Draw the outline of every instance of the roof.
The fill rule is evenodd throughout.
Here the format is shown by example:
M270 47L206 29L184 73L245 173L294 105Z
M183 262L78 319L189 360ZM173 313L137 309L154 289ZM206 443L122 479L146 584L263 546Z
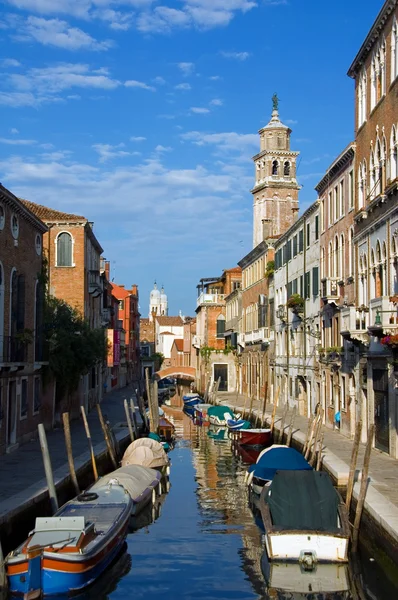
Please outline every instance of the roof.
M179 316L160 316L156 317L156 319L160 327L161 326L182 326L183 324L183 319Z
M375 20L371 28L360 49L350 67L347 73L350 77L354 78L363 65L373 46L385 26L387 20L394 9L397 6L398 0L386 0Z
M41 205L32 202L24 199L19 199L25 206L27 208L43 221L82 221L87 222L87 220L84 216L80 216L73 214L63 212Z
M320 194L327 188L336 175L340 173L341 169L345 167L350 161L354 159L356 146L355 142L351 142L340 154L327 169L325 174L319 183L315 186L315 190Z
M178 352L183 352L183 346L184 342L183 339L175 339L173 344L176 348Z
M165 332L160 332L159 336L160 335L170 335L174 336L175 334L171 332L167 331L163 331Z
M122 287L116 284L112 283L111 282L112 291L114 296L119 300L127 298L132 294Z
M44 222L17 197L9 190L0 183L0 199L6 203L11 205L13 210L21 214L28 221L38 230L42 233L45 233L48 229Z

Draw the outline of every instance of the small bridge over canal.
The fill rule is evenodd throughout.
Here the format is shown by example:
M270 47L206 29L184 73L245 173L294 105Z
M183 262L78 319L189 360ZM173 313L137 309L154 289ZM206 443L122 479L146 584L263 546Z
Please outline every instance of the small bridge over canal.
M168 367L159 371L154 374L154 378L158 381L167 377L178 377L184 379L190 379L195 380L196 376L196 369L192 367L184 366L186 367L180 366L175 366L171 367Z

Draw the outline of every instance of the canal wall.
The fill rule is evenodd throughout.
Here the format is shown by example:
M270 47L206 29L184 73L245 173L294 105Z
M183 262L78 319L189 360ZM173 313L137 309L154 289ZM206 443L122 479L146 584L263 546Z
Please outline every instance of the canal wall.
M393 565L397 574L398 560L398 461L374 449L371 456L369 480L362 519L360 540L370 551L382 553L385 563ZM322 453L322 469L330 475L335 484L344 495L349 476L352 445L352 441L342 436L339 432L324 427L324 449ZM301 452L304 446L307 434L308 421L306 417L296 416L294 425L291 445ZM243 412L245 408L244 397L228 394L218 394L218 404L222 403L237 411ZM354 486L352 506L355 511L360 489L360 470L363 464L364 446L361 444L357 465L356 481ZM283 426L285 442L290 420L291 413L287 415L284 425L282 426L282 417L283 407L278 407L274 425L275 436L277 440ZM262 408L254 407L251 412L253 421L260 420L262 415ZM265 413L266 422L270 425L272 414L268 409Z

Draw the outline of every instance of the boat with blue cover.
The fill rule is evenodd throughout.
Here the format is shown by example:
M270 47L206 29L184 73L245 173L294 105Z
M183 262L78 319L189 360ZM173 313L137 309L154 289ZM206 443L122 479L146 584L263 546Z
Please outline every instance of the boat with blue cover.
M242 419L228 419L226 422L227 427L230 431L234 431L251 429L251 424L249 421Z
M192 407L197 405L198 404L203 403L203 398L201 398L199 394L195 393L191 393L184 395L183 398L182 397L184 404L185 407Z
M249 466L247 473L247 481L248 485L255 494L260 494L264 486L270 484L276 472L282 470L298 470L303 471L308 470L312 470L311 466L305 458L296 450L284 445L272 445L261 452L257 460L256 464Z

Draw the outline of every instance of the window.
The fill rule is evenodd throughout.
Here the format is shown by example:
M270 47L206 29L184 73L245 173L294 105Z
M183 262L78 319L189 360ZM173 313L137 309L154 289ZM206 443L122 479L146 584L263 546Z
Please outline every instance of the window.
M292 295L293 292L292 291L293 286L292 282L288 282L287 287L287 299L289 299Z
M398 26L397 21L395 16L392 28L391 43L391 82L393 82L398 75Z
M28 388L27 386L28 380L26 379L22 379L21 382L21 386L20 407L20 419L25 418L27 417L28 405L28 396L27 392Z
M348 207L350 211L354 206L354 172L352 169L349 173L348 192L348 196L349 200Z
M258 305L258 328L262 328L267 326L267 300L265 295L261 294L260 296L259 294Z
M287 160L284 164L284 176L290 176L290 164Z
M17 290L16 313L16 327L18 333L23 330L25 326L25 276L21 274L17 279Z
M272 163L272 175L277 176L278 174L279 168L279 164L277 160L274 160Z
M124 300L119 300L119 308L120 310L124 310Z
M293 280L292 285L292 294L297 294L298 292L298 280L297 278Z
M69 267L73 266L72 261L72 237L68 232L63 232L58 235L56 242L57 250L57 266L60 267L60 266Z
M232 283L232 287L233 291L234 291L241 288L241 282L239 281L235 281Z
M307 223L306 226L306 243L307 249L310 245L310 223Z
M17 215L13 214L12 213L11 220L11 228L12 236L15 238L13 239L17 239L19 234L19 221Z
M33 413L38 413L41 407L41 390L40 377L35 377L34 380L34 387L33 408Z
M304 232L302 228L299 232L299 252L302 252L304 248Z
M385 43L383 40L375 50L372 58L371 69L371 109L373 109L385 93Z
M319 268L315 266L312 270L312 287L314 297L319 295Z
M319 217L317 214L315 217L315 239L316 241L319 240Z
M325 231L325 201L323 197L321 203L320 207L321 223L321 230L322 232Z
M397 154L398 150L397 135L395 126L393 125L391 133L390 144L390 154L391 158L390 163L390 180L394 181L398 176L398 159Z
M344 182L343 179L340 183L340 216L343 216L345 213L344 200L345 202L344 193Z
M41 256L40 255L42 250L42 240L40 235L38 233L35 238L35 247L37 255Z
M310 272L306 272L305 274L304 285L304 297L307 299L311 298L310 297Z
M349 268L349 276L353 278L354 272L355 256L354 235L354 231L352 227L351 226L349 233L349 246L348 250Z
M334 191L334 217L337 221L340 216L339 205L339 190L338 186L335 186Z
M4 227L5 223L5 210L3 205L1 203L0 205L0 229L1 231Z
M297 236L296 234L293 238L293 256L294 258L297 254L297 245L298 239L297 241Z
M216 329L216 337L219 338L224 338L225 328L225 316L223 315L219 315L218 319L217 317Z
M332 192L329 192L328 197L328 222L329 226L332 225L333 221L333 207L332 196Z
M367 116L367 80L365 68L359 76L358 83L357 111L358 127L359 129L366 120Z

